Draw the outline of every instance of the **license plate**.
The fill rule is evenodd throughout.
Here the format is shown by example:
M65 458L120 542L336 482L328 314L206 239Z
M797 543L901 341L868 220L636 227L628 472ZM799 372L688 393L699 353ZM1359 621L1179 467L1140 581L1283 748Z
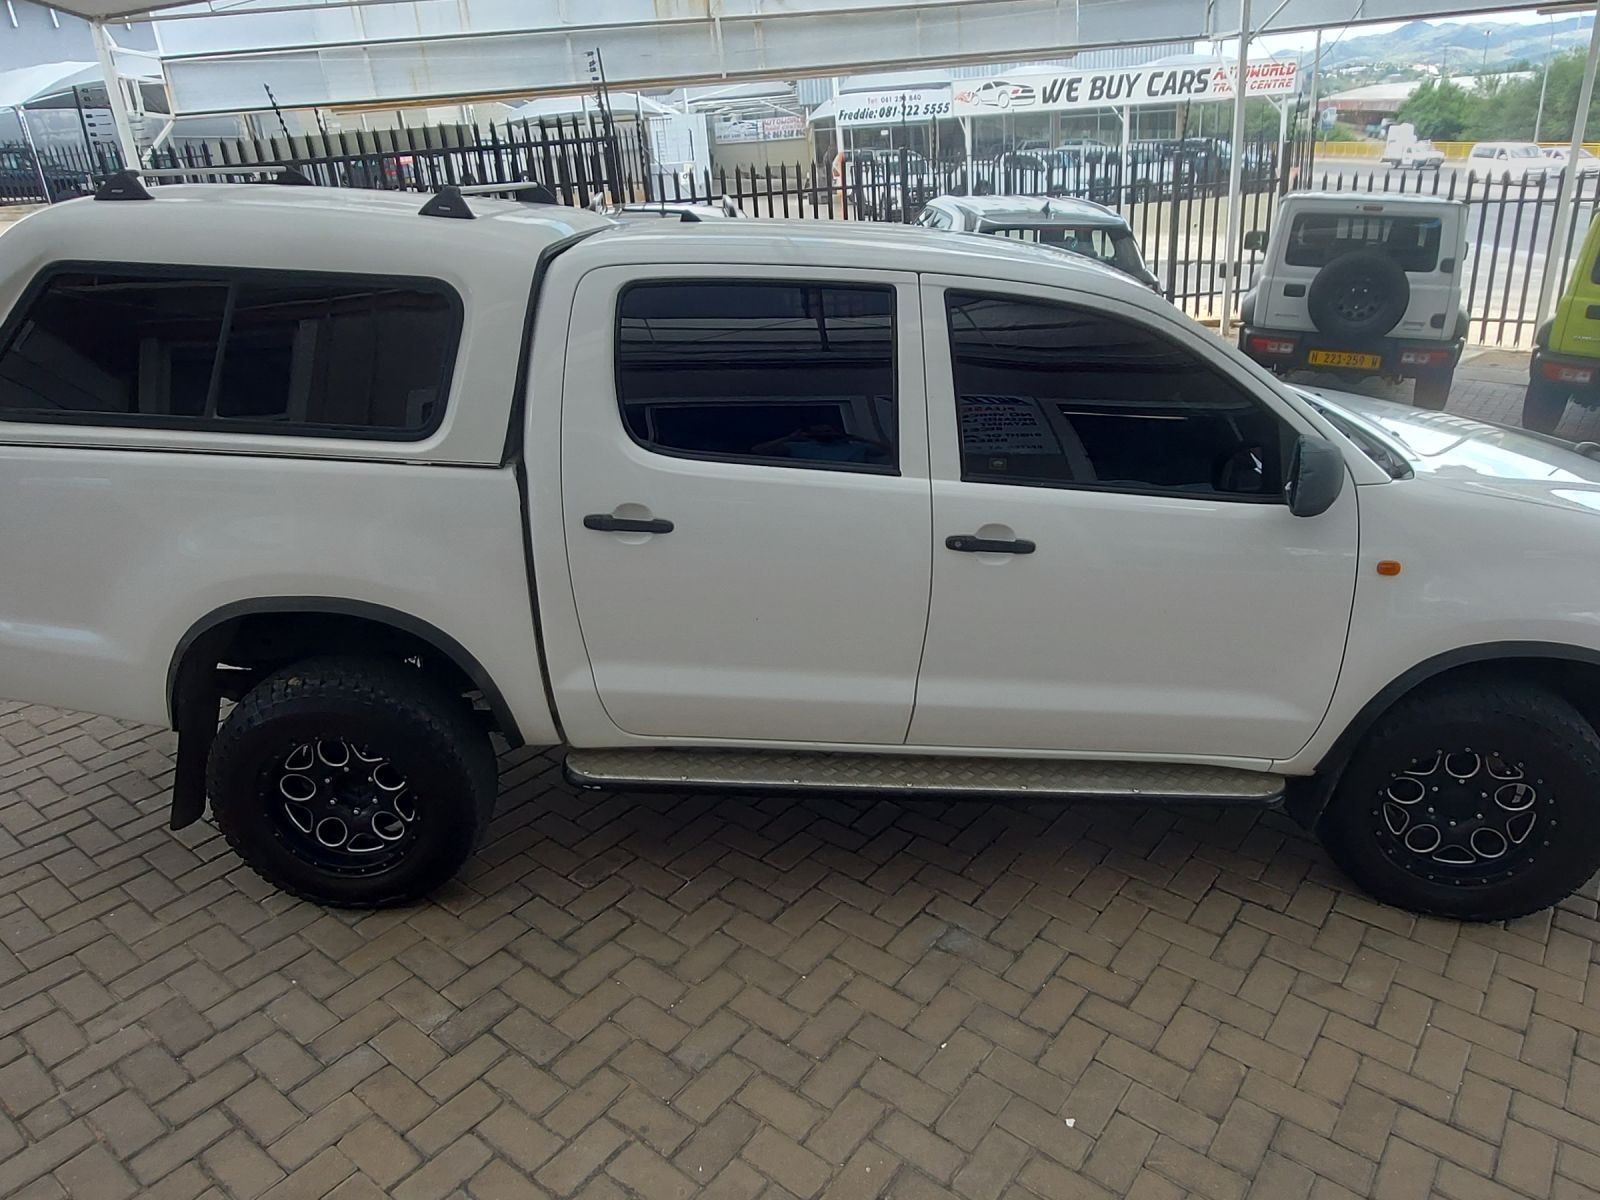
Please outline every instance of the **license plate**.
M1380 369L1382 365L1382 357L1376 354L1317 350L1308 351L1307 359L1309 365L1348 368Z

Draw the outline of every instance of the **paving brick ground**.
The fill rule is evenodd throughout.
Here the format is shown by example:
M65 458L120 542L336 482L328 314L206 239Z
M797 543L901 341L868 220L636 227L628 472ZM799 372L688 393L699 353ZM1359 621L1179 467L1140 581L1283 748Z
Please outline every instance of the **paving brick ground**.
M423 907L380 915L332 914L272 893L240 865L210 828L164 829L171 735L106 719L0 704L0 1196L9 1197L567 1197L1036 1197L1175 1199L1575 1200L1600 1193L1600 910L1594 885L1555 912L1494 928L1418 919L1367 902L1285 818L1230 812L574 795L551 752L506 755L493 837L460 882ZM1464 375L1456 412L1513 403L1491 360Z

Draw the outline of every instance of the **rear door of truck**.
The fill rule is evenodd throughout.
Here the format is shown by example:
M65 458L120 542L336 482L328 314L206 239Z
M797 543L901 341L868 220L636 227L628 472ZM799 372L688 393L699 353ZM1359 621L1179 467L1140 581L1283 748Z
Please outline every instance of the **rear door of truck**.
M919 304L915 275L883 270L709 263L697 265L596 265L578 280L573 297L560 426L563 524L575 614L599 703L614 733L638 737L899 745L909 726L931 592L931 510Z

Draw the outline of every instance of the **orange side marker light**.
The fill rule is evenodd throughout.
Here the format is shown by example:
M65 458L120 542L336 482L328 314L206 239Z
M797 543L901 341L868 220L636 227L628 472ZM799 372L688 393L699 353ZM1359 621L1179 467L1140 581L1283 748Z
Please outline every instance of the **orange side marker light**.
M1381 560L1375 565L1378 575L1389 577L1398 576L1402 570L1402 564L1395 560Z

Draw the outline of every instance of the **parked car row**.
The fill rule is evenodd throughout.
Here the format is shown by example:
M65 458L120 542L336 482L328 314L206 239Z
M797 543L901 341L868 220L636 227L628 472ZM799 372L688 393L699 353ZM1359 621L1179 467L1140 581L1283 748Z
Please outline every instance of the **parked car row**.
M1055 145L1025 141L998 153L950 157L936 162L911 149L861 148L838 152L831 164L832 186L850 197L849 203L874 219L901 220L939 194L998 195L1076 195L1101 203L1151 200L1216 191L1226 187L1232 154L1226 140L1203 138L1134 140L1123 147L1078 138ZM1276 146L1251 143L1243 150L1244 186L1247 191L1260 190L1274 173Z
M1469 170L1497 179L1508 176L1514 180L1560 175L1571 157L1570 146L1542 146L1535 142L1489 141L1474 144L1467 154L1466 165ZM1432 141L1418 137L1413 123L1398 122L1388 127L1380 160L1384 165L1404 169L1439 170L1445 162L1445 155ZM1581 175L1600 170L1600 159L1581 146L1578 152L1578 168Z

